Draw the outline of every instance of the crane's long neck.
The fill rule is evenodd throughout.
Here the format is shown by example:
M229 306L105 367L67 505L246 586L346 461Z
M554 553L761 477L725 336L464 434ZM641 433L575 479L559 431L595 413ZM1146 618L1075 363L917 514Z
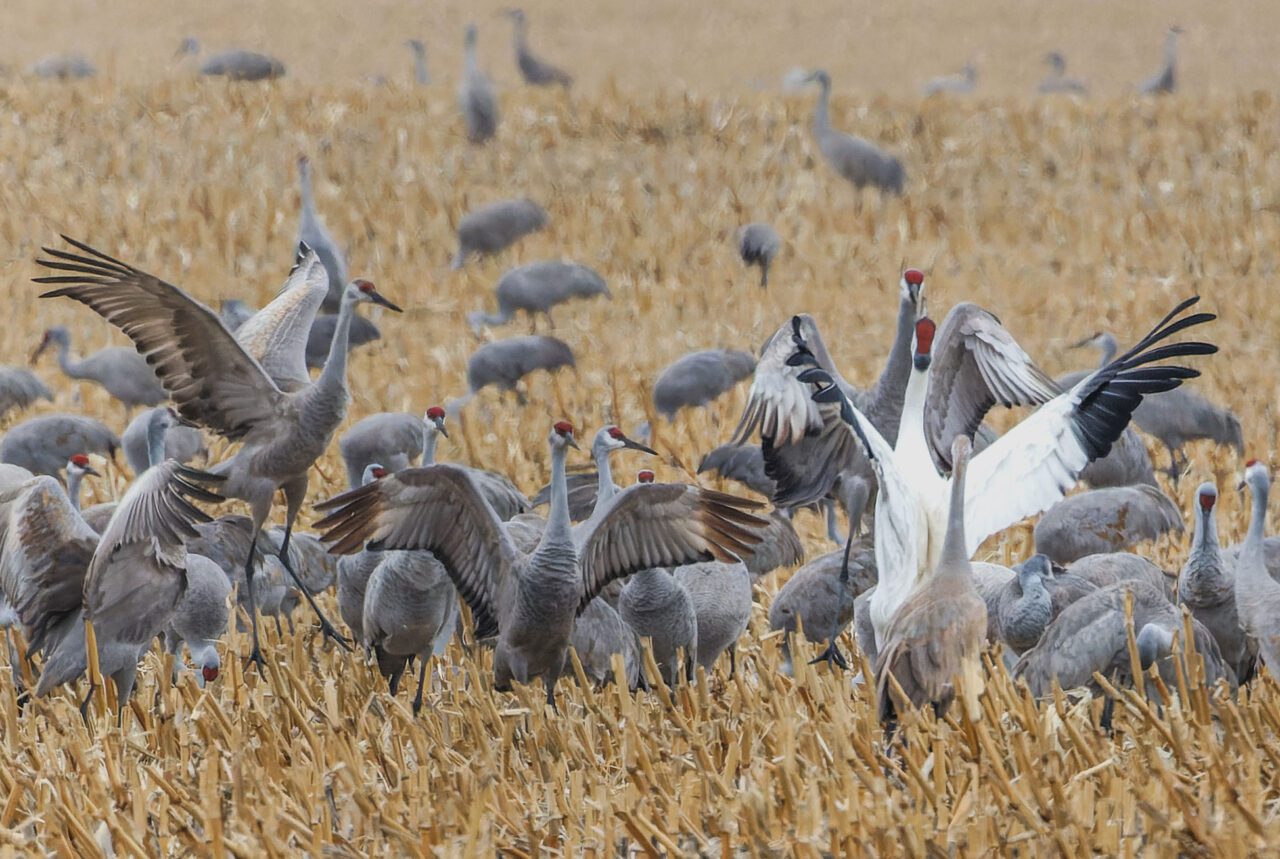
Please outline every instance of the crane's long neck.
M821 135L829 131L831 127L829 116L830 84L822 80L820 93L813 114L813 127L815 134Z
M303 408L305 421L310 421L315 426L323 426L331 432L344 416L349 397L346 380L350 326L354 314L355 300L344 296L340 308L328 356L319 377L306 391Z
M476 46L473 41L468 41L465 46L464 61L464 69L468 78L479 74L478 60Z
M67 471L67 494L72 508L78 512L81 510L81 487L83 479L83 473L77 469Z
M1269 484L1263 483L1259 486L1250 483L1253 494L1252 513L1249 528L1238 559L1237 577L1244 579L1269 579L1265 563L1264 536Z
M153 412L153 419L149 422L147 433L148 457L148 466L153 468L163 463L166 457L165 441L166 429L164 422L160 419L161 411Z
M900 424L894 451L906 454L908 462L922 456L932 465L932 461L924 431L924 412L927 395L929 376L928 370L920 370L913 367L910 371L903 397L903 404L900 416Z
M958 457L955 463L951 482L947 529L938 568L943 574L968 577L971 573L965 534L965 476L967 469L967 454Z
M527 55L529 52L525 22L521 20L515 20L513 23L513 45L515 50L518 55Z
M303 222L314 222L317 218L311 176L310 165L303 165L300 171L300 189L302 216Z
M610 451L606 448L600 447L592 453L597 467L598 479L596 509L613 498L616 493L616 487L612 478L610 459Z
M425 52L424 50L414 50L415 58L414 65L415 81L420 84L426 84L430 82L430 78L427 66Z
M1105 367L1113 360L1117 352L1118 347L1115 338L1109 334L1105 334L1100 338L1099 348L1101 352L1101 359L1099 367Z
M905 391L910 379L912 367L911 347L917 310L916 302L905 294L900 301L896 335L883 370L871 394L867 408L867 412L874 412L880 419L882 425L877 427L891 445L896 444L904 408Z
M1164 47L1164 61L1167 69L1173 70L1176 62L1177 34L1171 31L1167 36Z
M425 466L434 464L436 459L436 451L439 433L434 424L428 422L424 422L424 432L422 464Z
M1198 507L1194 528L1193 540L1189 555L1193 558L1200 557L1217 558L1220 554L1220 546L1216 526L1215 508L1211 507L1207 510Z
M81 372L80 362L71 359L69 342L64 340L58 343L58 360L59 366L63 373L69 377L74 378L81 378Z
M543 541L554 540L561 542L572 541L566 473L566 465L567 449L561 445L554 445L551 452L551 481L550 508L546 526L544 530Z

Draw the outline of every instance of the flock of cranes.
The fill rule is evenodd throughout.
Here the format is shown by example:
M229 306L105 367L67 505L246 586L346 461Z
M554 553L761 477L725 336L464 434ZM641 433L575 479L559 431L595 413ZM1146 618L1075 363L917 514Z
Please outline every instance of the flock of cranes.
M971 719L980 718L984 647L1000 642L1009 668L1038 696L1155 666L1166 673L1186 629L1210 682L1247 683L1261 665L1280 666L1280 553L1264 537L1268 470L1252 461L1244 473L1255 503L1247 539L1238 548L1218 545L1213 483L1197 489L1192 550L1176 579L1127 549L1183 527L1180 510L1162 490L1138 428L1168 448L1172 481L1186 472L1185 443L1206 438L1244 450L1240 421L1183 386L1215 345L1177 337L1214 320L1186 299L1126 351L1105 331L1079 341L1103 351L1099 367L1052 380L991 312L962 301L938 324L925 313L925 273L908 267L898 283L895 335L875 384L863 389L841 375L812 315L787 319L758 353L716 348L683 355L653 381L653 410L664 418L709 405L750 376L749 400L733 437L698 466L766 497L773 505L688 483L659 483L648 468L629 487L616 484L610 459L619 451L658 452L611 424L592 436L593 472L568 470L579 429L561 419L547 427L550 482L530 499L502 473L436 459L451 417L487 385L524 397L523 378L576 364L568 344L536 328L571 301L614 297L601 274L575 261L541 260L508 270L495 285L497 313L476 309L467 319L476 335L525 315L535 333L485 342L469 359L464 397L414 413L370 414L337 438L349 489L319 504L318 535L299 532L311 470L337 437L349 404L348 351L381 336L372 314L402 310L350 268L317 209L310 159L301 157L297 256L281 291L260 311L234 299L215 310L181 288L71 237L39 258L46 297L84 304L134 343L75 358L67 327L48 328L30 360L52 349L66 378L100 385L132 418L122 436L82 415L45 415L11 427L0 445L0 615L40 660L36 697L85 676L92 647L123 704L155 638L177 656L184 646L201 683L217 680L233 591L251 632L249 662L264 665L259 615L289 618L289 602L308 601L327 640L352 647L314 598L334 586L341 620L396 693L416 659L415 713L424 703L428 666L460 632L493 649L494 689L541 680L550 706L574 651L589 679L629 685L694 682L726 653L733 673L759 578L804 560L792 516L817 507L838 549L800 566L769 607L789 660L798 634L826 647L819 659L847 668L836 641L849 625L872 664L881 719L891 725L908 709L929 705L941 715L957 697ZM831 75L819 68L804 77L819 88L811 129L822 158L855 188L905 195L908 175L900 158L831 126ZM539 203L521 197L480 206L459 219L453 268L502 251L551 222ZM477 57L478 28L467 26L459 105L471 143L490 141L500 126L497 96ZM136 478L119 500L81 510L83 481L97 477L90 454L112 457L121 448ZM510 9L517 66L528 85L571 88L573 77L531 52L524 12ZM984 541L1037 514L1034 555L1011 567L974 560ZM784 241L768 223L740 227L736 250L765 287ZM205 59L200 71L243 81L281 76L285 66L267 56L236 50ZM29 370L0 370L0 409L23 409L52 394ZM1085 93L1055 52L1041 92ZM1167 36L1164 67L1143 92L1175 90L1176 27ZM929 83L928 94L973 92L979 72L970 64L959 75ZM1002 436L983 422L996 405L1035 410ZM425 45L412 39L415 80L430 81ZM206 432L238 446L211 464ZM212 514L225 499L245 502L249 516ZM643 671L642 640L651 645L659 676ZM277 491L286 503L280 527L270 527ZM1079 479L1091 490L1067 496Z

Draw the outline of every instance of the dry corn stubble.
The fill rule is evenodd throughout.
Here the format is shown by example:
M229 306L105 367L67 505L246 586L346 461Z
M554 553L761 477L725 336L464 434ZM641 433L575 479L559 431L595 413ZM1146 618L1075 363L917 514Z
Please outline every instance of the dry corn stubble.
M796 310L817 314L848 377L873 380L891 337L900 263L926 267L934 316L962 298L989 306L1051 371L1092 362L1065 345L1102 326L1128 341L1191 292L1222 317L1208 333L1222 348L1195 385L1239 411L1254 456L1274 450L1277 208L1280 115L1269 95L1133 103L876 101L865 108L837 92L833 120L901 153L911 177L904 200L856 199L823 165L806 132L811 97L587 94L570 111L556 94L508 89L498 143L479 151L464 146L448 88L225 87L179 80L152 84L8 85L0 102L0 174L7 204L0 212L0 275L16 326L1 358L20 364L45 324L68 323L83 349L121 340L83 308L37 300L35 250L65 231L175 282L210 304L229 296L265 302L287 272L296 224L295 154L315 157L318 203L331 231L349 246L350 265L408 311L378 318L384 337L354 359L352 421L377 410L418 410L462 392L466 357L476 345L464 322L507 265L549 257L575 258L602 271L616 296L558 313L556 331L579 355L577 375L532 379L526 407L483 393L440 454L502 468L529 493L546 479L545 425L561 415L584 427L652 419L645 394L661 367L692 348L757 346ZM221 679L201 692L186 678L172 687L157 652L148 656L121 729L109 715L82 726L70 691L18 712L12 677L0 673L0 851L95 855L108 842L116 854L469 854L758 853L1034 851L1245 855L1278 838L1280 696L1269 678L1238 698L1174 690L1161 710L1122 692L1113 738L1095 730L1099 701L1034 704L998 670L989 678L982 722L925 719L905 724L906 752L886 754L868 689L802 665L794 682L778 676L778 638L764 639L766 606L789 572L765 580L735 679L719 670L696 688L640 697L561 684L560 714L543 712L540 689L492 694L489 656L452 647L417 720L358 659L322 649L305 620L281 642L267 623L269 673L245 675L232 657ZM521 194L547 205L552 225L502 257L449 273L454 224L468 207ZM743 385L709 410L655 424L660 478L686 478L702 452L727 439L746 395ZM731 236L741 222L770 219L787 241L766 293L737 261ZM1173 491L1184 508L1201 477L1232 485L1238 465L1228 451L1194 446L1191 477ZM54 410L78 409L118 425L120 410L99 391L58 379ZM312 476L313 501L335 493L343 472L334 448ZM1240 538L1246 519L1241 498L1224 491L1220 519L1224 540ZM984 555L1025 556L1028 527L992 540ZM1165 568L1179 568L1189 534L1149 548ZM800 519L811 557L827 550L818 521ZM123 489L120 475L93 488L105 500ZM652 463L627 454L620 474ZM244 637L231 633L228 650L246 653Z

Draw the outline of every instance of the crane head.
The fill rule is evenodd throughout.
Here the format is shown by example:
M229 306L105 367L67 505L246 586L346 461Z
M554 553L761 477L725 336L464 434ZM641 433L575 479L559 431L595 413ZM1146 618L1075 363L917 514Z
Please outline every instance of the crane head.
M820 84L823 88L830 88L831 84L831 79L829 73L824 69L816 69L811 71L806 79L807 82Z
M571 423L567 421L559 421L554 424L551 436L551 445L560 447L569 446L575 449L580 449L574 437L574 429Z
M931 353L934 337L936 333L936 325L933 320L928 317L923 317L916 321L915 330L915 343L913 353L913 364L916 370L923 371L928 370L931 363Z
M42 353L53 344L61 347L69 345L69 331L63 326L53 326L45 331L39 344L30 357L30 362L34 364Z
M347 287L347 295L354 303L366 302L375 304L389 309L395 312L402 312L402 309L381 295L372 282L362 279L356 279Z
M647 446L630 439L618 426L607 426L598 433L594 447L598 445L606 451L629 449L638 450L653 455L657 455L655 451Z
M1198 504L1202 512L1206 514L1212 512L1216 503L1218 496L1216 485L1211 482L1205 482L1198 487L1196 496Z
M924 273L920 270L912 268L904 271L901 277L900 286L903 297L918 305L919 299L924 289Z
M525 20L525 13L521 8L515 7L503 9L502 14L514 22L519 23L523 23Z
M445 437L449 437L445 424L446 416L446 411L442 406L434 405L427 409L424 415L424 422Z
M97 476L101 476L96 470L92 468L89 457L81 452L73 455L68 459L67 468L68 473L77 473L81 475Z

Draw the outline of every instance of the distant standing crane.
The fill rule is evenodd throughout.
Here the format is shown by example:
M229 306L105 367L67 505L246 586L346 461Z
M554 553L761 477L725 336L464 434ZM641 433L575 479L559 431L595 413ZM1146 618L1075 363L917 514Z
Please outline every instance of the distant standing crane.
M513 37L517 64L523 79L528 84L535 86L561 86L567 91L574 81L571 75L557 67L540 59L534 55L528 45L525 13L519 8L506 10L505 15L513 21L514 28Z
M766 288L768 284L769 270L774 259L781 248L781 239L773 227L766 223L753 223L742 227L738 232L738 245L739 253L744 263L749 266L758 266L761 271L760 288Z
M811 72L805 81L818 83L821 90L813 115L813 131L821 153L833 170L860 190L869 185L887 193L902 195L907 176L899 159L889 154L865 139L840 132L832 127L829 114L831 79L827 71L820 69Z
M70 334L64 326L55 326L46 330L40 343L32 355L32 362L36 361L43 352L51 346L57 346L59 365L65 375L73 379L95 382L124 404L127 416L135 406L155 406L165 401L166 394L154 371L136 351L127 347L106 347L78 361L70 358Z
M1177 89L1176 59L1177 38L1183 31L1181 27L1174 25L1169 28L1167 33L1163 51L1163 66L1158 73L1145 81L1140 86L1140 92L1148 95L1171 94Z
M468 140L474 144L485 143L495 136L499 120L499 110L492 84L486 74L480 69L477 54L477 29L475 23L467 24L464 41L465 53L463 81L458 92L459 106L466 125Z

